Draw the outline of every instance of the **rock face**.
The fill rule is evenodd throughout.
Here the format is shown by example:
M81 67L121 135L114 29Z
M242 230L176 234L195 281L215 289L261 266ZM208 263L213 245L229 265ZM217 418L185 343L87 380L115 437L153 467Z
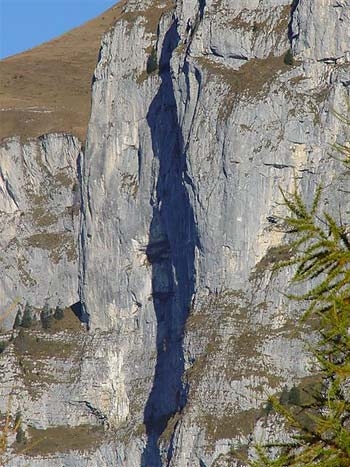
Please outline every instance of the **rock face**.
M79 229L80 193L77 174L82 144L75 138L67 135L51 134L22 143L19 138L7 139L0 149L0 189L1 221L0 298L0 306L2 310L10 309L0 326L12 327L15 318L16 310L10 307L18 301L23 308L25 302L36 308L42 308L45 302L53 307L59 304L67 306L78 302L78 250L77 246Z
M39 398L28 394L19 403L26 426L48 430L56 426L77 430L86 424L105 429L98 448L92 442L89 456L87 446L73 447L32 454L30 466L44 466L48 455L52 466L176 466L242 466L233 449L247 449L255 441L272 437L274 420L264 416L262 409L268 393L281 391L284 385L309 384L313 364L303 348L308 329L294 329L300 311L280 294L288 282L288 271L275 276L270 270L275 262L291 253L282 243L284 233L279 217L284 213L279 187L292 190L295 181L309 203L319 182L325 186L323 202L329 211L349 213L350 203L343 196L350 188L341 163L328 155L332 144L346 142L349 130L333 111L346 115L349 96L350 2L325 0L321 2L277 0L203 1L128 1L118 22L104 37L93 81L92 111L81 169L82 204L79 243L79 298L74 299L75 270L66 274L72 296L55 286L52 291L67 303L80 301L91 331L75 336L79 359L67 361L67 369L78 369L64 386L61 380L50 381ZM41 425L29 407L31 401L45 398L49 414ZM5 180L4 205L9 212L16 212L14 190ZM14 375L17 367L10 347L5 352ZM27 455L17 455L13 465L27 465ZM61 356L51 363L50 373L57 371ZM35 254L28 252L28 261L35 261ZM71 235L76 231L73 217ZM62 261L70 261L65 251Z

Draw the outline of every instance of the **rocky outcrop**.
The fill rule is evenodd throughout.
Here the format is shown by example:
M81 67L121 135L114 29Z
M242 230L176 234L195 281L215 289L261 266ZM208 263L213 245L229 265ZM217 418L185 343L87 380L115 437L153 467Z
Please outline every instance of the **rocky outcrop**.
M313 2L280 0L260 1L132 1L128 2L115 26L104 37L93 81L92 111L81 171L82 209L79 243L79 298L91 330L81 338L80 363L69 390L65 386L60 418L49 418L44 427L28 412L26 425L47 429L55 425L78 427L86 423L106 429L100 449L94 448L89 461L77 453L50 454L50 465L115 465L129 467L241 466L234 450L247 450L257 440L271 437L275 420L266 416L263 407L268 394L299 384L309 385L313 367L303 343L310 330L294 328L301 311L279 293L287 287L289 273L272 274L272 265L291 253L283 244L283 226L280 219L284 212L279 186L290 191L296 183L309 203L319 182L324 185L323 203L333 214L350 210L344 195L350 189L341 163L328 155L333 144L348 140L348 127L334 112L345 113L349 96L349 29L348 2L319 1L315 14ZM55 381L49 390L62 395L62 383ZM44 465L39 453L31 461L33 466ZM70 422L66 411L69 405L75 408ZM47 392L47 405L56 404ZM90 412L89 421L81 414Z
M155 351L153 385L144 409L147 442L139 465L212 465L215 458L228 456L232 446L248 442L249 426L256 419L268 391L276 391L308 375L309 368L300 338L294 339L289 335L298 312L289 309L277 291L286 285L286 275L272 281L268 268L280 255L287 254L280 245L283 234L276 220L281 214L279 186L291 189L296 176L306 197L311 200L318 182L339 187L339 192L332 197L335 204L341 197L340 167L327 156L329 144L344 137L344 128L331 111L346 108L348 67L330 64L320 58L335 55L346 58L348 44L344 28L329 43L323 39L322 29L315 26L316 57L308 53L309 29L296 31L308 3L273 2L267 5L220 2L178 2L174 14L163 14L156 37L143 27L149 10L140 11L141 21L135 28L125 21L118 24L106 39L96 74L93 110L86 156L84 200L86 219L83 229L83 265L82 300L90 317L92 329L121 330L129 326L131 315L137 324L128 354L139 355L152 362L151 350ZM123 53L130 58L123 68L111 57L120 57L119 45L126 34L131 39ZM291 46L299 62L287 65L285 55ZM326 1L318 22L330 7ZM243 343L246 339L250 343L246 354ZM151 59L160 73L152 72ZM107 109L101 121L102 108Z
M51 134L22 143L19 138L6 139L0 147L0 180L1 253L0 266L0 306L2 310L9 310L1 323L2 327L12 327L17 310L16 303L23 309L26 302L36 309L43 308L45 301L53 308L57 305L68 306L78 301L78 247L80 192L78 175L81 153L81 144L76 138L67 135Z

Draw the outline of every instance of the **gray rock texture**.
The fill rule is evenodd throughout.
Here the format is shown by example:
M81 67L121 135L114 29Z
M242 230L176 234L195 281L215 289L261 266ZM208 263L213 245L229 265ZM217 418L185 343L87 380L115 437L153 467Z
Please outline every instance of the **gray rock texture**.
M328 63L349 62L350 46L350 2L347 0L336 1L322 0L318 3L301 1L294 2L294 8L293 17L290 29L290 37L292 41L293 52L299 57L304 60L320 61Z
M349 215L349 180L340 161L330 156L333 144L349 141L349 128L333 112L348 115L350 73L349 60L349 2L324 0L316 2L279 0L201 1L133 1L127 2L121 18L104 37L93 81L93 102L86 147L81 162L81 187L82 199L79 244L79 273L67 272L71 294L52 288L66 304L80 300L90 331L71 335L67 330L50 337L75 341L75 351L48 361L50 374L56 374L64 357L66 374L64 381L52 378L39 395L16 392L15 407L21 409L26 427L49 430L56 426L77 432L86 424L104 432L99 445L57 448L46 454L38 448L36 455L20 454L9 465L51 466L196 467L243 466L233 450L245 449L250 456L253 443L276 435L278 422L262 410L268 395L297 384L311 384L314 365L304 346L311 332L296 325L302 310L282 297L291 273L272 274L272 266L281 258L289 258L279 217L285 213L279 187L291 191L296 183L307 202L311 202L319 182L325 187L321 203L335 215ZM9 390L20 373L12 345L5 350ZM8 187L3 199L5 209L16 211ZM78 277L79 299L73 292ZM74 218L70 233L77 234ZM79 151L69 150L71 161ZM22 373L21 385L29 386ZM45 400L45 414L39 417Z
M22 309L27 301L33 308L42 308L46 301L52 307L57 305L68 306L78 301L78 247L80 193L77 168L81 152L81 144L75 137L59 134L51 134L22 143L19 138L5 140L0 147L0 238L1 246L0 269L0 310L8 310L0 326L13 327L17 306Z

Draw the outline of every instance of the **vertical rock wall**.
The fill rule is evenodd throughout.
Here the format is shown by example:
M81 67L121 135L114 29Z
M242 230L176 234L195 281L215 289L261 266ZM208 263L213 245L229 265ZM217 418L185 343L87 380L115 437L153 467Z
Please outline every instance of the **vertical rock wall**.
M106 36L95 76L93 105L84 172L84 221L82 234L81 297L93 329L107 330L130 337L122 344L126 361L121 371L127 381L130 377L130 362L142 358L154 364L150 374L136 367L131 371L150 377L144 409L146 437L140 465L200 465L211 465L215 458L228 452L233 438L248 441L244 417L261 406L265 394L308 375L309 368L300 343L288 334L299 311L288 310L276 289L285 286L287 275L271 281L268 269L278 258L283 232L277 220L281 213L279 186L291 190L295 179L310 202L318 182L332 187L332 207L340 201L346 181L341 175L342 167L328 156L330 144L346 139L346 128L332 111L345 111L348 94L348 5L324 1L315 15L309 2L209 2L177 2L175 10L163 14L157 29L150 30L151 16L149 5L133 2L123 20ZM243 342L247 334L255 336L251 351L255 369L247 370ZM215 434L227 415L229 431ZM200 454L211 436L211 448L207 454ZM326 38L327 21L331 21L333 34ZM166 7L166 2L156 2L152 11ZM175 426L175 438L162 435ZM294 64L286 55L290 48L294 53ZM280 383L272 379L277 370L281 375ZM212 349L210 362L205 343ZM193 327L196 317L205 321ZM232 368L223 372L222 365Z
M232 449L249 447L254 440L271 436L274 420L262 419L262 408L268 394L308 381L313 366L302 342L310 335L308 329L295 329L301 310L282 298L290 274L272 275L273 264L290 253L282 244L284 234L280 216L284 214L279 187L292 191L296 182L306 201L311 203L317 184L324 184L323 205L333 213L349 213L349 181L341 163L328 155L333 144L349 141L348 127L333 112L347 115L349 98L349 2L324 0L318 2L286 0L130 1L125 4L120 19L104 37L93 81L92 111L84 157L79 159L82 199L79 244L79 273L66 245L77 236L76 196L73 179L63 183L67 167L74 168L80 151L77 141L65 136L48 136L23 146L15 139L3 147L1 174L4 211L14 219L22 250L12 248L13 224L6 224L7 251L12 252L4 267L4 291L13 288L21 267L11 277L8 263L26 257L25 270L39 284L35 298L30 286L22 289L36 306L64 291L71 302L77 301L76 286L79 277L79 297L90 328L89 334L72 337L75 350L64 362L70 379L49 381L39 398L23 397L26 421L37 429L64 426L79 431L84 423L103 429L102 441L90 448L49 454L50 465L57 466L191 467L240 465ZM40 201L54 193L52 211L42 212ZM29 459L32 466L44 466L47 459L39 454ZM40 422L37 410L45 400L47 417ZM63 359L61 355L52 365L56 375ZM68 335L60 334L54 338L72 344ZM20 455L14 465L26 465L28 459ZM43 239L58 241L43 248ZM24 194L17 188L30 180ZM49 273L39 273L39 261ZM62 234L70 237L60 248Z
M68 306L78 301L78 243L80 200L80 191L78 177L78 166L81 154L81 144L73 136L53 134L24 142L17 138L8 139L0 147L0 228L1 232L0 285L0 308L6 316L0 326L12 327L18 306L23 307L26 302L35 308L42 308L46 301L51 308L57 305Z

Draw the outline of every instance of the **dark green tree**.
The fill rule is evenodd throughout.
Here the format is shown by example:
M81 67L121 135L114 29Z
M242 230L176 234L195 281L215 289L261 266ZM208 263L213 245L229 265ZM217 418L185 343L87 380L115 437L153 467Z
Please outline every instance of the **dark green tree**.
M147 74L151 74L154 72L158 70L157 51L155 47L153 47L149 56L147 62L146 68Z
M33 313L32 308L27 302L25 306L21 323L21 326L25 328L30 328L33 324Z
M21 326L22 320L22 314L20 308L17 312L14 323L13 328L15 329Z
M54 316L55 319L58 320L62 320L64 317L64 311L61 306L57 305L55 309Z
M49 307L48 303L46 301L40 314L40 318L42 326L45 329L50 329L52 325L53 319L53 312Z
M294 64L294 60L293 53L291 49L288 49L284 56L284 64L292 66Z

